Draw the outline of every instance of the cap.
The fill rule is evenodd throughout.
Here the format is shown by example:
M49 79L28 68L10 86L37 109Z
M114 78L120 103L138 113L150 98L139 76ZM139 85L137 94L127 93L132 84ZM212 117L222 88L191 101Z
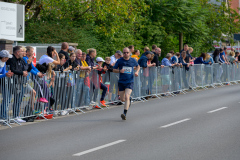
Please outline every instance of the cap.
M120 54L118 55L123 55L123 53L119 50L116 51L116 53Z
M97 57L96 60L96 62L105 62L102 57Z
M150 54L154 54L150 51L146 51L144 54L146 55Z
M70 45L68 49L71 51L74 51L75 49L75 48L71 46Z
M0 53L0 57L5 58L5 57L12 58L13 56L6 50L2 50Z

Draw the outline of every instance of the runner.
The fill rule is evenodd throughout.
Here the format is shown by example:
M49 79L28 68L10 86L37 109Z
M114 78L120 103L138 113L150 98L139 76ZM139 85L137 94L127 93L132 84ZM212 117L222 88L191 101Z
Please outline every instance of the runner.
M130 58L130 52L129 48L124 48L123 51L123 57L119 59L116 63L114 67L113 72L118 73L120 73L118 84L120 95L121 101L125 102L124 107L124 111L121 115L122 120L126 120L126 115L131 103L130 97L133 87L133 81L134 83L133 71L135 66L136 68L135 76L137 77L140 69L140 67L134 58Z

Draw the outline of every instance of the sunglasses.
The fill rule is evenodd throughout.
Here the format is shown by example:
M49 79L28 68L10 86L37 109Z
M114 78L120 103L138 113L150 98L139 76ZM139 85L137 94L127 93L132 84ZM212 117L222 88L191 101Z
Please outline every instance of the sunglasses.
M130 52L123 52L123 54L128 54Z

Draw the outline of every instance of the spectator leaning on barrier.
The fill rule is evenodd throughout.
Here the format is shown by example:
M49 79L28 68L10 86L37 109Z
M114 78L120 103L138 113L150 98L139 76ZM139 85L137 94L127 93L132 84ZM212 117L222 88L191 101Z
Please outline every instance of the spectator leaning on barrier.
M240 59L239 58L239 52L235 52L235 57L237 63Z
M81 62L82 50L78 49L76 51L75 49L76 59L75 60L78 65L81 66L82 66Z
M161 48L156 48L155 51L154 56L155 54L154 61L153 59L152 63L156 63L156 66L161 66L161 62L159 61L159 57L161 57Z
M27 47L26 48L26 56L23 57L23 59L24 59L26 63L30 64L32 68L30 72L34 75L40 77L41 79L44 75L34 66L32 62L33 60L34 48L30 46L29 46Z
M186 51L182 51L181 56L179 58L179 62L181 66L184 66L183 75L182 76L185 88L188 88L189 86L187 79L187 74L186 74L189 70L190 63L188 63L186 62L187 56L186 55Z
M44 75L34 66L32 62L33 60L34 48L30 46L29 46L27 47L26 48L26 56L24 57L23 58L27 64L30 64L32 68L30 72L35 76L39 76L37 77L42 78ZM34 110L34 104L36 95L36 91L28 84L27 83L26 89L26 93L30 93L31 97L30 104L31 102L32 110ZM38 100L38 102L48 103L48 102L43 96L42 94ZM27 78L28 80L30 79L30 75L29 74ZM35 83L37 82L35 81L34 81ZM36 86L38 86L37 84ZM39 89L41 89L40 87Z
M108 69L107 70L104 77L103 78L103 84L107 86L109 94L108 92L108 99L110 103L111 101L112 95L112 91L110 91L111 77L110 73L113 72L113 67L110 63L111 59L110 57L107 57L106 56L105 61L102 66L104 69Z
M170 62L173 64L178 64L178 59L173 50L172 50L168 53L171 53L171 58Z
M93 107L99 109L100 107L96 105L97 95L97 91L94 90L99 88L97 81L98 82L97 76L95 72L93 71L92 70L91 85L92 85L91 89L90 96L92 100L90 104L91 105L93 105ZM97 54L96 49L88 49L87 51L88 53L86 59L86 61L89 67L93 70L101 69L103 67L95 65L94 60Z
M8 59L14 57L6 50L2 50L0 53L0 75L1 73L0 78L9 77L10 77L15 73L11 72L11 70L7 71L6 68L6 61L7 63Z
M159 60L159 56L161 56L161 49L159 48L155 48L154 46L155 49L153 53L154 54L153 61L152 59L151 63L155 63L157 67L158 66L160 65Z
M220 55L220 50L219 49L215 49L215 50L212 55L213 57L214 64L215 63L221 63L219 59L220 58L219 53Z
M89 67L86 62L85 60L86 58L86 53L81 51L82 50L78 49L76 50L75 51L76 57L75 61L78 65L80 68L80 70L86 70L91 71L91 67ZM86 63L84 66L82 63L82 61L84 61L84 63ZM82 57L84 53L84 58L85 56L84 60L82 58Z
M190 61L192 58L192 57L189 52L189 49L188 44L185 44L184 47L184 49L180 51L180 55L184 50L186 52L186 56L185 61L188 63L190 63Z
M60 63L60 59L57 52L56 51L54 47L50 46L48 46L47 50L47 54L40 57L39 62L40 65L44 64L45 62L47 66L49 63L53 63L55 65L59 65ZM52 59L56 56L57 60Z
M131 56L134 51L134 47L135 46L131 45L128 47L131 53Z
M152 51L155 55L155 50L157 47L158 46L154 44L153 46L152 44Z
M162 78L163 92L167 92L168 88L170 84L170 69L169 67L173 66L178 65L177 63L173 64L170 63L171 57L172 57L171 53L167 53L166 57L164 59L163 57L162 64L163 65L166 67L162 68L161 73Z
M155 66L157 65L154 63L150 64L152 63L150 62L149 61L153 54L151 51L148 51L144 52L144 53L138 61L138 63L140 66L141 67L145 68Z
M110 65L111 64L113 67L119 58L120 59L123 55L121 51L119 50L117 50L115 54L110 57L111 59Z
M89 74L91 70L91 68L90 68L85 60L86 60L86 53L81 51L80 49L77 49L75 52L81 59L80 65L81 63L79 77L78 76L76 82L77 86L76 93L77 95L75 96L79 98L76 99L76 106L79 107L83 106L83 108L88 108L90 103L90 97L89 93L90 87L90 83ZM79 55L81 52L81 56Z
M124 107L124 111L121 115L122 120L126 120L126 115L128 110L130 106L131 101L130 96L133 88L134 76L133 78L134 72L134 67L136 67L136 69L135 76L139 76L138 75L140 68L136 60L130 57L130 51L128 48L124 48L123 51L123 58L120 58L116 63L113 71L116 73L120 73L120 75L118 83L120 95L121 100L124 101L125 101Z
M190 56L189 62L190 64L194 64L194 62L195 58L193 57L192 57L191 53L194 51L192 47L187 48L189 49L189 58Z
M208 54L206 54L206 58L205 63L206 61L207 65L212 64L214 63L213 58ZM210 62L212 63L209 63Z
M197 58L195 59L194 64L211 64L212 62L211 61L207 62L205 61L206 59L206 53L201 53L201 55Z
M85 107L89 106L90 102L90 92L89 94L90 88L90 81L89 76L88 76L91 71L91 66L90 68L85 60L86 60L86 53L84 52L82 52L81 61L82 67L81 65L81 70L87 70L87 72L85 72L81 71L80 76L80 78L84 80L83 82L82 80L83 93L85 93L81 95L83 95L84 105Z
M206 61L205 68L205 73L206 71L205 76L205 84L208 84L208 76L211 75L212 64L214 63L213 58L208 54L206 54L206 58L205 63ZM209 63L210 62L212 63Z
M100 102L102 106L106 107L105 100L104 100L108 89L102 82L102 74L106 74L104 73L108 70L106 65L105 67L104 65L104 68L98 69L99 81L100 85L100 89L102 89L102 93L101 97ZM98 65L98 66L102 67L103 62L105 62L102 57L98 57L97 56L96 61Z
M26 55L26 51L27 49L23 46L19 46L22 48L23 52L23 57L27 56Z
M60 64L56 66L55 66L54 70L57 71L62 71L60 72L67 71L68 71L68 68L65 69L64 67L65 61L66 63L65 56L65 55L61 53L59 54Z
M137 61L141 58L139 58L140 52L139 50L134 50L133 55L130 57L133 58Z
M224 47L223 49L225 60L228 62L227 56L228 57L227 47Z
M6 50L2 50L0 53L0 82L0 86L2 94L2 98L3 98L1 105L0 119L7 119L7 109L10 99L10 94L8 88L8 86L5 86L5 80L4 82L3 78L6 77L10 78L14 73L10 71L12 70L7 71L6 67L6 63L10 57L11 59L12 57L12 55Z
M148 95L150 94L150 90L151 86L150 87L149 85L153 85L151 84L146 84L149 79L153 80L153 76L152 79L150 78L148 77L153 75L149 75L149 67L157 66L156 65L156 63L151 63L152 56L154 56L154 55L151 51L147 51L145 52L144 52L138 62L139 66L142 67L143 67L143 76L139 77L141 78L142 86L141 92L144 94L145 97L145 94ZM149 86L147 87L147 85Z
M118 100L120 100L119 92L117 86L118 86L117 82L118 84L118 75L114 74L112 74L111 80L110 84L111 83L109 90L111 92L111 94L115 86L115 90L117 90L118 92L118 95L117 93L118 97L117 96ZM116 64L117 60L121 58L123 55L123 53L119 50L117 50L115 54L110 57L111 59L110 64L113 66ZM122 102L119 101L118 104L118 105L122 105Z
M179 65L177 63L171 64L170 59L171 61L172 54L170 53L168 53L164 59L163 57L162 64L162 65L167 66L172 66Z
M69 59L69 57L68 50L69 46L67 42L63 42L61 46L61 49L58 54L62 53L63 55L64 53L66 61L70 60Z
M30 72L32 68L31 69L31 64L28 64L24 61L23 56L23 51L21 47L19 46L15 46L13 49L13 57L11 58L7 61L7 65L10 65L10 70L16 75L18 75L18 77L15 77L16 83L16 88L13 89L14 95L13 112L13 117L19 122L26 122L18 118L20 113L20 108L23 98L23 96L25 92L25 88L23 85L24 83L25 85L27 81L26 77L28 76L28 72Z
M70 59L69 60L65 62L64 67L66 70L68 67L68 70L75 71L79 70L80 67L79 66L75 60L76 60L76 55L73 51L70 55Z
M236 52L231 51L229 54L228 58L230 63L232 64L236 64L235 53Z
M219 57L220 55L219 59L221 63L228 63L226 56L226 55L223 49L221 47L220 52L220 53ZM223 48L226 49L226 47Z
M97 67L94 62L94 60L97 54L96 49L88 49L87 51L88 53L86 57L86 61L89 67L90 65L91 69L100 69L98 65Z

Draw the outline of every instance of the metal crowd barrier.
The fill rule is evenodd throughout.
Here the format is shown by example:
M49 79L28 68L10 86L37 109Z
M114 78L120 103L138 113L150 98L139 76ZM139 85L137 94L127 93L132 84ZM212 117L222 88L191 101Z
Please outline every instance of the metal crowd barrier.
M1 104L0 111L0 122L11 127L12 122L21 125L18 120L36 116L43 119L47 119L47 115L52 114L53 116L62 115L66 115L72 112L78 115L77 111L84 113L84 109L91 109L94 105L98 105L102 110L103 108L100 103L100 97L102 92L100 87L100 83L104 84L108 89L104 100L109 104L115 104L119 102L118 85L119 73L107 72L100 75L97 70L92 70L91 72L85 71L79 71L57 72L49 74L41 78L30 73L26 77L15 75L10 78L6 77L0 79L1 92L0 97ZM188 67L181 67L177 66L173 67L159 67L141 68L138 77L134 77L134 83L132 95L132 100L147 101L147 97L156 97L160 99L162 97L168 95L174 96L179 93L186 94L187 90L192 89L196 91L200 88L207 89L208 86L216 87L219 85L237 83L240 81L240 64L216 64L208 65L201 64ZM45 98L47 102L41 101L41 98Z

